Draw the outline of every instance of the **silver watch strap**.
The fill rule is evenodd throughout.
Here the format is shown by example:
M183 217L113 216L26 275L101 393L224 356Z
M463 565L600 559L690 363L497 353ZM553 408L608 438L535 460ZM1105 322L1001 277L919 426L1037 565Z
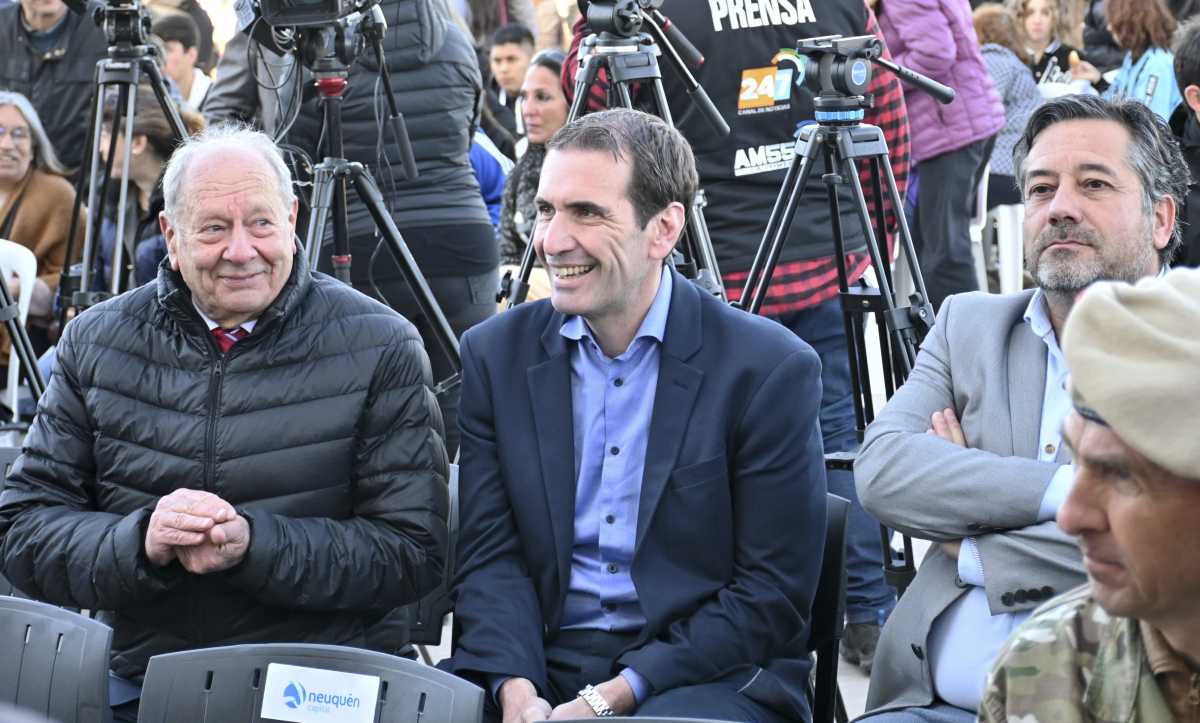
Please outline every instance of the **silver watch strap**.
M614 715L614 712L597 688L589 684L577 694L581 698L590 706L597 717L610 717Z

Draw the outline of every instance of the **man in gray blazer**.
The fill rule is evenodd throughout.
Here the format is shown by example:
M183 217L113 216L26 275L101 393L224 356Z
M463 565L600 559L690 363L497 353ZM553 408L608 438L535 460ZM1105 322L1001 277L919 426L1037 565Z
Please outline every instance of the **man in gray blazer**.
M1039 604L1086 581L1075 542L1058 528L1054 518L1074 475L1062 444L1061 423L1072 407L1066 388L1067 371L1057 339L1077 294L1097 279L1132 280L1159 273L1180 241L1175 214L1187 190L1187 169L1168 128L1143 106L1133 102L1111 103L1095 97L1069 96L1045 103L1034 113L1013 154L1026 211L1024 227L1026 267L1040 288L1003 296L978 292L948 297L924 343L911 376L868 429L854 471L863 506L889 527L935 543L884 629L876 655L867 706L870 721L974 721L987 673L1005 638Z

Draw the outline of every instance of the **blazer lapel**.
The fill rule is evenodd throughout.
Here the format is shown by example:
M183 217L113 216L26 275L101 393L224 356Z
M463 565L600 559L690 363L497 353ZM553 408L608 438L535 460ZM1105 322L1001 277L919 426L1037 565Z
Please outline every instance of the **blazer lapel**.
M640 496L636 535L635 552L640 547L671 472L675 468L691 414L703 382L704 372L685 361L699 350L702 338L699 290L675 271L675 276L666 333L661 349L658 380L647 445Z
M1010 418L1014 456L1037 459L1047 367L1046 355L1047 349L1042 339L1036 336L1025 322L1019 316L1011 338L1008 356L1008 383Z
M576 489L570 358L565 340L558 332L564 317L556 312L551 317L542 337L542 344L549 358L545 361L527 369L527 382L536 431L542 477L545 488L555 546L561 590L565 592L569 580L571 552L573 544L575 493Z

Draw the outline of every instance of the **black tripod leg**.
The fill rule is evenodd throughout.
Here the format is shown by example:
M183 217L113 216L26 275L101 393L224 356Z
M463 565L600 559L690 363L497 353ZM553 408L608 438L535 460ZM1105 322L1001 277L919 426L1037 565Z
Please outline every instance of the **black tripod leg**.
M792 224L797 207L806 187L817 157L823 154L823 144L815 134L806 144L802 153L796 155L785 177L785 181L770 217L764 239L755 257L738 305L752 314L756 314L765 300L768 287Z
M83 196L85 187L90 190L90 180L94 179L98 163L99 133L101 118L103 94L98 82L99 76L99 65L94 70L93 76L91 113L88 120L89 124L87 135L91 142L85 149L75 186L75 194L58 294L59 321L60 327L65 327L69 307L74 303L71 292L79 289L71 274L71 269L76 249L76 241L83 204ZM91 170L89 175L85 175L84 168ZM85 248L84 259L88 255Z
M580 117L586 107L588 94L597 77L601 62L601 56L591 55L585 59L576 79L575 90L567 118L568 123Z
M122 154L118 199L116 214L116 227L111 260L111 276L109 282L109 291L114 295L122 292L125 287L125 265L126 235L125 231L129 197L130 175L133 141L133 130L136 118L138 75L133 65L132 85L124 88L121 100L126 103L124 114L123 132L126 152ZM114 122L113 135L115 136L119 127Z
M35 402L41 397L45 390L45 381L37 364L37 358L25 326L21 324L18 315L18 305L13 299L8 289L7 278L1 278L0 283L0 317L2 317L20 365L24 370L29 381L31 393ZM32 288L23 288L22 293L32 293ZM36 279L22 280L32 284Z
M518 272L515 278L510 279L507 289L501 293L509 299L509 308L525 302L529 289L529 280L536 256L531 236L536 233L536 219L533 232L527 242L523 252Z
M176 141L183 141L189 136L175 105L170 99L165 80L156 62L149 58L142 58L140 63L142 71L151 77L151 88L155 95L159 106L167 120L173 132Z
M407 281L423 313L429 321L436 337L456 373L450 382L442 382L442 387L455 383L462 368L458 341L453 331L394 222L387 210L382 197L372 177L364 169L353 174L353 182L358 195L368 210Z

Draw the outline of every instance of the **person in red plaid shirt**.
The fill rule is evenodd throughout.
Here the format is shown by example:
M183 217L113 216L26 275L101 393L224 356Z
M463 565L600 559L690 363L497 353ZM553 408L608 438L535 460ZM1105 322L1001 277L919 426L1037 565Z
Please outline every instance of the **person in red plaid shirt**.
M797 39L823 35L882 35L869 7L837 0L775 0L750 4L739 0L665 0L662 10L707 58L695 75L731 128L730 137L718 137L689 99L682 84L664 61L663 82L676 124L693 146L701 182L709 200L705 215L729 299L738 299L792 157L796 124L813 118L812 95L797 83L801 69L794 50ZM847 347L838 294L837 273L827 194L816 173L804 193L761 311L794 331L821 355L823 394L820 423L826 452L853 450L857 443ZM847 624L842 655L869 673L879 629L895 604L894 591L884 582L878 524L859 505L851 471L829 471L829 490L852 501L847 552ZM873 101L863 121L882 128L901 197L905 192L910 157L909 130L902 88L893 74L878 68L868 89ZM847 185L840 188L841 216L850 284L858 282L870 264L855 203ZM569 99L573 97L580 42L590 31L586 24L586 0L579 0L583 16L574 26L574 38L562 79ZM608 106L608 82L603 72L589 91L589 111ZM874 215L868 164L861 161L860 174ZM895 229L895 217L889 200L885 205L888 229Z

